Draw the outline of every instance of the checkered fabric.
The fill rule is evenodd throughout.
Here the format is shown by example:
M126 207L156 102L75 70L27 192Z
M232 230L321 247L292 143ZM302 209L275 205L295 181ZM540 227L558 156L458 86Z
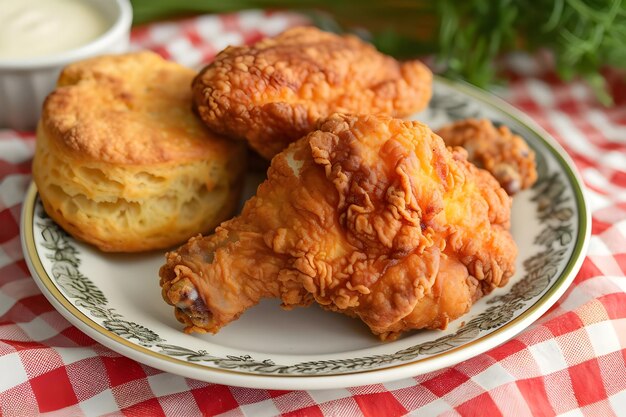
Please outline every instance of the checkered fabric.
M624 74L608 74L618 105L607 109L598 104L589 89L579 82L562 83L537 59L518 54L505 60L511 84L497 93L524 111L555 137L572 156L586 184L593 218L593 231L589 252L571 288L548 313L518 336L503 345L450 368L394 382L354 388L313 391L281 391L248 389L200 382L156 370L121 356L98 344L64 320L38 290L27 269L20 248L18 223L21 205L30 177L30 163L34 148L34 134L0 129L0 414L8 416L47 413L57 416L128 415L157 415L286 416L400 416L404 415L525 416L626 416L626 87ZM197 17L136 28L133 33L133 49L150 48L166 57L194 67L210 61L217 51L228 45L255 41L263 36L275 34L303 20L295 14L251 12L230 15Z

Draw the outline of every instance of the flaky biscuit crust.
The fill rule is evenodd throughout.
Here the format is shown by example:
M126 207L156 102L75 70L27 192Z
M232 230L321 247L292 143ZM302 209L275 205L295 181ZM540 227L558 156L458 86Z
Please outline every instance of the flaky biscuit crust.
M63 70L58 81L58 88L47 97L43 108L42 125L53 141L76 158L86 160L91 159L114 164L151 164L171 162L184 162L208 158L226 157L231 149L231 145L205 128L191 111L191 93L189 88L195 74L193 70L163 59L150 51L132 54L99 57L71 64Z

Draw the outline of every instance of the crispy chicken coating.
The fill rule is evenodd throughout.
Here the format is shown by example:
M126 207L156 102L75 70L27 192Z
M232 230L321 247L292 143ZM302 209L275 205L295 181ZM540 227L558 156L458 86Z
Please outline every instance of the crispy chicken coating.
M219 53L214 62L203 69L193 82L194 102L201 117L212 130L236 139L246 139L257 152L269 159L314 128L317 120L338 112L373 114L385 114L398 117L403 117L423 109L431 97L432 75L429 69L418 61L399 62L376 51L374 47L353 36L340 36L309 27L298 27L286 31L276 37L265 39L251 46L229 47Z
M245 206L241 215L221 225L213 236L193 238L180 248L166 255L166 263L160 270L162 294L188 332L216 332L264 297L279 297L286 309L316 302L326 309L360 318L381 339L392 339L408 329L445 328L449 322L467 312L475 300L506 283L513 273L517 249L509 231L511 199L491 175L466 161L466 152L459 148L450 150L425 124L382 116L356 116L336 114L319 123L318 129L292 144L272 160L267 179Z
M537 178L534 153L520 136L514 134L505 126L495 127L488 119L464 119L443 127L436 132L445 142L449 146L462 146L468 153L468 160L480 168L486 169L494 176L510 196L533 185Z

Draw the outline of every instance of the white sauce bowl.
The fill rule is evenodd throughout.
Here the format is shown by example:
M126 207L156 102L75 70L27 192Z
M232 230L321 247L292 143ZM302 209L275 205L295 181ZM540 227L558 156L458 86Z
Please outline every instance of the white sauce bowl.
M96 39L77 48L50 56L19 59L0 59L0 128L6 127L19 130L30 130L34 129L39 118L43 102L47 96L54 88L60 72L65 66L73 62L98 55L124 52L128 49L130 37L130 29L132 22L132 9L129 0L83 0L94 5L111 24L108 30Z

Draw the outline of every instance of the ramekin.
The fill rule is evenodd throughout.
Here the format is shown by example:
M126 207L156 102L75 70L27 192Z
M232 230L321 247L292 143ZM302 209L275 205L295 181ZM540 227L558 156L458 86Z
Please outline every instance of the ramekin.
M128 49L130 37L130 29L132 22L132 9L129 0L82 0L93 4L111 23L109 29L98 38L77 48L54 55L22 59L0 59L0 128L6 127L18 130L31 130L35 128L40 115L42 104L46 97L54 88L60 72L67 64L94 56L111 53L121 53Z

